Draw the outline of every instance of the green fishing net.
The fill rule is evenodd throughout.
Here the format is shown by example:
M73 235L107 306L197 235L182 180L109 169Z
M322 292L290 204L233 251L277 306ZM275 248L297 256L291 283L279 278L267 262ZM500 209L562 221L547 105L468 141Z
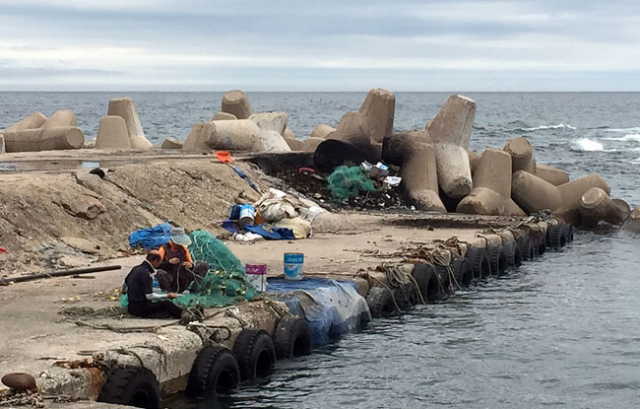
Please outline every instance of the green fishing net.
M342 200L359 196L363 192L371 192L376 191L373 181L369 177L368 173L359 167L358 166L350 167L340 166L326 179L328 184L327 188L332 194L334 198L341 201Z
M243 300L252 300L259 296L258 291L247 280L244 267L240 260L233 254L225 244L206 231L195 231L190 234L192 244L188 248L194 262L205 261L209 264L209 270L203 279L198 280L196 291L181 296L172 301L182 307L193 307L199 305L205 307L220 307L233 304Z
M206 231L193 231L190 236L192 243L188 249L194 262L201 261L206 261L210 267L203 279L197 278L197 289L172 300L174 304L186 308L200 306L207 308L212 307L221 307L234 304L244 300L252 300L258 297L259 293L252 284L248 282L243 264L229 249L225 244ZM120 297L120 306L126 309L128 302L127 293Z

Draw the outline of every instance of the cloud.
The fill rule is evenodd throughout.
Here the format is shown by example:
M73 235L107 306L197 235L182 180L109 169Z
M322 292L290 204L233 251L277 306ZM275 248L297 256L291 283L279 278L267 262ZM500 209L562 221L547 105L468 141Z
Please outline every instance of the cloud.
M245 85L276 90L314 90L365 89L387 83L408 90L454 89L460 83L478 90L533 89L550 91L559 87L558 77L578 91L616 87L640 91L640 83L634 73L640 71L640 30L640 2L630 1L587 3L572 1L381 1L269 2L249 0L241 3L188 0L89 1L5 0L3 36L0 40L0 55L4 59L0 73L0 88L18 89L22 87L111 88L120 86L163 89L181 86L223 89ZM623 82L603 80L609 76L627 79ZM441 82L424 81L434 75ZM46 78L56 77L53 84Z

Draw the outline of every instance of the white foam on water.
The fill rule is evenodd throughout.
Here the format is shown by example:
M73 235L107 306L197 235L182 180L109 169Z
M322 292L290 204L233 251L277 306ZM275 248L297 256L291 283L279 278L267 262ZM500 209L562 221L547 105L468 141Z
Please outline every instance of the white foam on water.
M571 144L571 149L577 151L591 152L600 151L604 151L604 146L599 142L595 140L587 138L580 138L572 141Z
M640 133L640 127L632 127L628 128L613 128L605 129L603 130L607 132L624 133Z
M542 125L537 127L529 128L523 128L524 131L534 131L538 130L555 129L562 129L566 128L567 129L576 130L577 128L567 124L564 124L560 123L562 124L552 125Z
M603 138L604 140L617 141L631 141L640 142L640 133L638 134L630 134L623 136L625 137L613 138Z

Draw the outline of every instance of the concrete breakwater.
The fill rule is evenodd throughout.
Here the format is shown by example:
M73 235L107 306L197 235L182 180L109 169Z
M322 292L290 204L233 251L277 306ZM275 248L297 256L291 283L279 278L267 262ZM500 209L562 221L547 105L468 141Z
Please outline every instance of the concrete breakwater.
M490 215L521 215L546 209L565 222L590 227L602 222L620 226L630 216L630 210L623 200L610 197L611 192L605 180L595 175L570 181L567 172L540 163L536 160L535 149L526 137L518 137L507 141L502 149L490 149L480 154L469 150L476 109L476 102L462 95L451 95L433 119L425 118L426 126L420 129L398 131L394 129L395 109L395 95L389 90L371 89L357 112L345 112L336 128L321 123L306 139L297 138L288 125L288 114L284 112L255 112L246 93L238 90L229 91L222 98L220 109L209 121L195 124L183 142L171 137L160 146L153 146L147 140L133 100L129 98L116 98L110 101L106 116L102 119L95 140L84 144L76 141L77 120L71 111L62 110L47 118L40 113L33 113L4 131L7 152L20 152L75 149L120 152L160 149L182 153L209 152L218 149L264 153L295 151L313 153L313 165L319 171L329 173L337 166L346 163L357 164L365 159L373 163L379 160L397 166L403 179L401 187L406 196L416 207L428 210ZM628 229L635 224L626 223Z
M208 123L195 124L178 156L149 149L132 100L116 99L100 126L96 149L67 150L75 130L73 114L63 110L48 119L35 114L24 120L27 128L7 131L13 153L2 154L15 164L38 156L31 149L57 149L39 156L51 162L100 158L94 169L64 169L54 172L10 173L0 176L0 242L9 252L0 256L7 287L0 289L7 329L1 344L22 346L1 351L0 373L23 372L36 376L39 391L52 395L67 395L138 406L157 406L161 397L184 391L193 396L230 392L243 382L252 383L269 375L278 360L309 353L313 344L362 325L372 317L395 316L417 303L443 302L461 288L499 274L545 252L547 247L561 248L573 239L572 223L628 225L634 213L622 201L611 198L609 186L598 174L571 180L566 172L536 163L533 147L526 138L511 138L502 149L488 149L480 156L468 151L476 103L465 96L451 96L440 111L423 129L394 133L395 97L389 91L376 89L370 92L358 111L345 114L337 128L318 127L312 140L296 148L285 113L254 112L245 93L234 91L223 96L222 109ZM189 230L205 229L229 239L219 226L233 205L269 201L273 186L292 192L287 182L273 177L283 172L306 175L305 183L321 180L339 166L383 161L402 179L398 190L404 207L396 212L354 212L343 207L322 209L322 216L301 221L302 211L289 203L276 203L288 222L304 226L296 241L227 242L231 250L245 263L265 263L272 277L270 290L263 299L205 310L199 322L140 321L128 317L115 303L118 285L137 260L121 259L132 254L126 240L130 232L169 220ZM10 283L19 272L105 262L112 258L125 267L122 272L97 275L92 279L57 278L27 285ZM307 281L277 286L285 252L305 253ZM324 202L320 192L307 191L308 197L295 194L305 211ZM215 158L218 149L234 150L234 165ZM20 375L6 380L13 389L20 389ZM165 150L178 150L180 141L166 141Z
M309 342L302 332L294 332L286 323L292 319L286 305L278 301L258 301L221 309L207 309L202 323L185 327L164 321L121 319L107 315L114 304L103 296L94 296L95 290L113 285L116 277L103 275L91 280L58 279L26 285L17 284L3 289L5 325L11 331L4 334L3 346L22 339L22 347L12 351L4 350L0 373L25 372L36 375L41 392L52 395L68 395L96 399L114 384L120 385L134 373L142 380L120 397L136 396L135 390L154 391L149 397L171 394L188 389L208 387L193 380L193 373L203 368L194 364L200 355L207 357L212 368L220 368L217 362L243 361L236 345L239 334L263 334L262 360L255 376L266 376L278 362L269 355L269 340L277 346L283 345L276 331L284 327L305 345ZM320 234L312 239L296 242L295 249L311 255L314 248L322 247L333 256L325 259L317 257L306 267L309 278L331 278L354 283L360 296L367 300L368 310L374 316L393 316L419 302L444 302L459 287L508 272L507 268L544 252L547 247L559 247L571 240L571 227L552 221L542 221L470 216L425 216L411 217L399 215L354 215L355 223L372 226L372 230L349 235ZM244 261L254 259L257 251L273 273L278 271L279 254L292 248L292 244L263 242L252 246L231 243L230 248ZM57 313L61 294L68 295L70 291L83 294L81 300ZM223 372L216 387L223 391L237 383L232 371ZM137 260L119 260L125 266L132 266ZM380 243L371 251L373 241Z

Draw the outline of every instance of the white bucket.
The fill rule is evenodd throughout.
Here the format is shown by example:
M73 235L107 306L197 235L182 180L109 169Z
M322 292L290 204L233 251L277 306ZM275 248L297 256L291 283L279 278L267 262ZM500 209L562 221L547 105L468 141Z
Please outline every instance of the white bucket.
M292 280L303 280L304 253L284 253L284 271L285 279Z
M243 226L246 225L253 225L255 217L255 208L251 205L246 204L241 207L239 215L239 224Z

